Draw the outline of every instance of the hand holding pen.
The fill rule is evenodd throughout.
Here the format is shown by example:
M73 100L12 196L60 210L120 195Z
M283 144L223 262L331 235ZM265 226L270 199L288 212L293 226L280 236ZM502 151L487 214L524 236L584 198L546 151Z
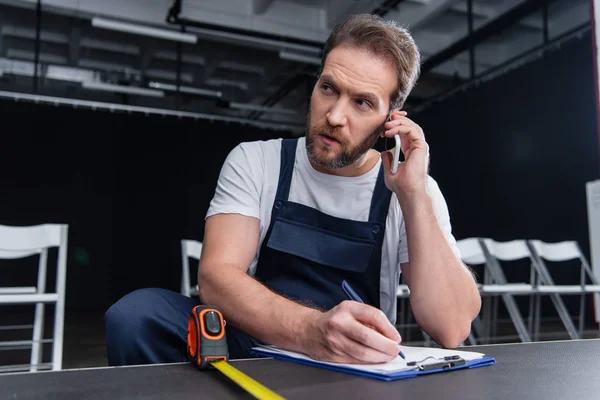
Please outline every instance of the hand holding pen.
M364 304L364 302L360 297L352 288L345 279L342 284L343 289L350 299ZM401 350L399 352L399 356L404 359L407 359Z
M383 312L369 305L355 301L349 300L341 302L326 312L310 308L304 308L304 312L300 319L303 323L298 325L296 350L305 354L316 360L347 364L378 364L388 362L398 357L399 345L401 338L396 328L392 325Z

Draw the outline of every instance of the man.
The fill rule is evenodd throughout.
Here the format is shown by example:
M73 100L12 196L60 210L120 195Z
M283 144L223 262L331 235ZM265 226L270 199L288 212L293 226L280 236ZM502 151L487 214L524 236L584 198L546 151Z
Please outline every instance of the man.
M480 310L480 296L470 271L462 264L452 236L447 207L437 184L428 175L428 147L421 129L400 109L419 75L419 53L408 31L370 15L358 15L334 29L325 46L321 73L312 93L305 139L244 143L235 148L225 161L207 217L198 278L201 302L221 307L227 322L228 345L232 358L251 357L250 347L261 342L304 353L319 360L349 363L380 363L397 357L401 337L393 326L396 316L396 291L401 272L410 289L411 304L417 322L437 343L450 348L458 346L469 334L471 323ZM111 365L184 361L186 357L186 330L191 308L200 302L162 289L143 289L124 297L106 313L108 356ZM390 151L380 154L372 148L379 136L390 138L399 133L405 160L392 175ZM348 300L341 285L345 279L367 304Z

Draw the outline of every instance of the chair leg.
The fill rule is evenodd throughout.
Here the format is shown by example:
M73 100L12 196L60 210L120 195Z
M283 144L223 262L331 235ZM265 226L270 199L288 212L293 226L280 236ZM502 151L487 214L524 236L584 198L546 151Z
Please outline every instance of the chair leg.
M407 341L410 342L411 338L412 329L408 326L411 324L412 318L412 307L408 306L407 307L407 311L406 320L407 332L406 330L407 336Z
M586 298L585 293L582 293L580 297L580 304L579 325L579 334L580 338L583 338L584 333L585 321L585 300Z
M530 295L529 298L529 311L528 322L527 326L528 330L532 335L533 337L534 327L534 319L535 314L534 312L536 305L535 295Z
M428 334L423 331L422 331L424 338L425 347L430 347L432 342L431 338Z
M535 302L534 319L535 323L533 335L534 341L538 341L539 339L540 330L541 314L541 296L538 294L535 295Z
M35 309L34 324L32 350L30 361L31 366L30 371L37 371L38 366L41 362L43 353L42 344L42 339L44 331L44 315L45 307L44 303L37 303ZM45 293L47 268L47 249L44 249L40 255L38 267L38 274L37 289L38 293Z
M498 336L498 315L499 301L498 296L494 296L493 299L493 317L491 327L491 337L493 338L497 338Z
M478 338L479 336L480 340L483 336L483 324L481 319L478 315L472 322L472 332L474 331Z
M474 336L472 332L469 335L468 339L471 346L472 345L477 345L477 341Z
M43 343L42 343L44 327L44 319L45 305L42 303L37 303L35 310L32 349L30 359L30 371L33 372L37 371L39 364L41 364L43 352Z
M400 336L404 338L408 329L407 324L409 323L407 317L407 309L406 305L407 301L403 296L400 300L401 306L401 315Z
M483 300L483 311L482 315L483 323L482 343L490 343L490 339L491 333L490 331L491 309L492 298L490 296L486 296ZM484 284L491 284L491 278L487 269L484 272Z
M584 334L585 320L585 306L586 294L585 290L586 274L583 263L582 262L580 270L580 282L582 289L580 300L579 328L579 335L582 339Z
M566 307L563 302L560 296L556 293L551 293L550 296L553 303L571 339L580 339L579 334L576 329Z
M527 330L524 322L520 312L516 303L513 296L509 294L503 294L502 297L511 319L516 329L520 339L523 342L530 342L531 338Z

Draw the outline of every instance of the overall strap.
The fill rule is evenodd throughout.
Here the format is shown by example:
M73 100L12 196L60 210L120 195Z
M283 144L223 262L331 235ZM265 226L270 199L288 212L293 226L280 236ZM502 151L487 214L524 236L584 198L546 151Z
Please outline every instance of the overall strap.
M384 177L384 169L383 164L381 164L374 190L371 202L369 218L369 221L381 223L384 228L388 212L392 193L385 184Z
M281 161L278 185L276 196L277 199L287 201L289 194L295 160L295 156L298 139L282 139L281 150Z

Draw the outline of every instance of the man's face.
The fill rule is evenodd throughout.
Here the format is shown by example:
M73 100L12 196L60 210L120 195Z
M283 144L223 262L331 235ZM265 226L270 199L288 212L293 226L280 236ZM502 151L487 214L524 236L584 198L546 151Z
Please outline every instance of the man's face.
M310 161L322 167L333 169L343 168L355 162L374 145L388 116L391 96L396 87L397 79L394 69L385 61L375 58L366 51L348 46L338 46L329 53L321 75L313 90L310 108L307 118L306 146Z

